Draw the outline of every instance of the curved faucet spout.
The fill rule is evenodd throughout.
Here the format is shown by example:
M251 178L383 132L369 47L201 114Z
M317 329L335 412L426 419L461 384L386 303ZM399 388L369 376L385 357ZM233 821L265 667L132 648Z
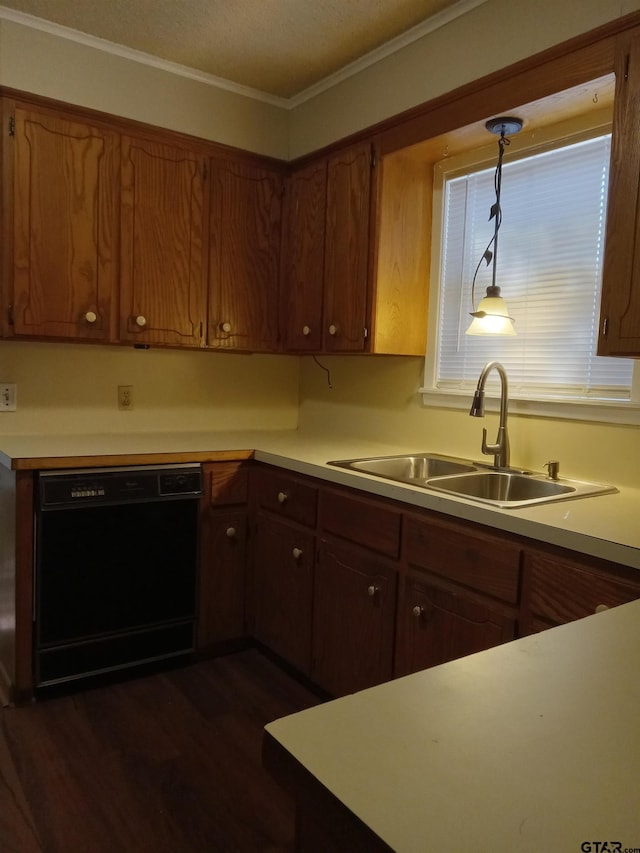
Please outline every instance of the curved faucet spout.
M509 468L510 450L507 426L508 400L508 383L506 371L498 361L491 361L486 364L481 372L469 414L473 417L484 417L484 407L485 385L490 372L495 368L500 378L501 385L500 408L500 416L498 432L495 444L488 444L486 440L487 430L483 428L482 453L486 455L494 455L494 467L499 468Z

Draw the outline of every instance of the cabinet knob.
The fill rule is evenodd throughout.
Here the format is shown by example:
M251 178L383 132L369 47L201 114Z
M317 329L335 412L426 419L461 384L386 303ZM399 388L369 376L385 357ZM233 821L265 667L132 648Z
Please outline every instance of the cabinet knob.
M228 322L222 322L221 324L220 322L220 327L223 332L227 333L231 332L232 327L230 323Z
M138 327L142 328L146 326L147 322L146 318L142 315L138 315L135 319L135 322Z
M600 604L595 607L594 613L598 613L603 612L608 610L610 608L606 605L604 604Z
M302 334L305 336L309 336L311 333L311 329L308 325L304 325L302 329Z
M378 586L373 585L369 585L367 591L369 597L375 597L379 591L380 591Z
M412 609L413 616L418 617L418 618L422 616L424 612L424 608L419 605L415 605Z
M236 529L231 526L227 528L226 532L226 536L229 538L235 538L236 536Z
M296 547L294 547L292 551L293 556L295 560L299 560L303 553L301 549Z
M333 324L331 324L328 330L330 335L333 336L337 335L338 331L338 329L337 325Z
M280 504L284 504L288 499L288 495L284 492L280 491L277 496L277 499Z
M95 312L91 311L87 311L84 316L84 320L89 324L93 324L98 320L97 315Z

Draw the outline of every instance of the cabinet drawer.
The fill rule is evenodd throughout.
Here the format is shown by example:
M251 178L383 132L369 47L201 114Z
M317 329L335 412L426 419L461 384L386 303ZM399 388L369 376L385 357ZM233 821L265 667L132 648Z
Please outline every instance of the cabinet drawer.
M321 493L320 526L325 531L384 555L395 559L399 557L401 522L401 514L380 503L370 500L327 489Z
M313 485L286 474L281 474L271 471L257 470L254 475L255 493L258 506L277 514L282 517L310 527L315 526L317 510L317 488Z
M248 498L248 470L246 463L230 461L210 464L205 466L205 476L208 481L210 504L218 506L245 504Z
M525 557L525 565L531 570L531 610L535 615L556 624L575 620L594 613L601 606L609 608L640 598L640 584L609 576L605 573L546 555L527 553Z
M466 586L506 602L516 603L519 597L520 583L520 547L510 541L488 535L480 535L462 528L456 530L410 517L406 523L406 557L409 565Z

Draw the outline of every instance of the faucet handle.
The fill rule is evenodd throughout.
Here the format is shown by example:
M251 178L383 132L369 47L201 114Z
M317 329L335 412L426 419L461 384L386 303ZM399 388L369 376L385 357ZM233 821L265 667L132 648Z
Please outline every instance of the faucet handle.
M544 466L548 469L548 478L552 480L558 480L559 476L559 468L560 464L558 460L547 461Z

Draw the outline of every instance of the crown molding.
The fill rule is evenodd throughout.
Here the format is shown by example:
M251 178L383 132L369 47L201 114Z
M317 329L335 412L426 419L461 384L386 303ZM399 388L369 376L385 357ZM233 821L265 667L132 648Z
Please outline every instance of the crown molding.
M291 110L355 75L488 1L486 0L461 0L459 2L437 14L327 77L290 98L279 97L190 67L159 58L155 56L24 13L0 5L0 18L36 30L170 73L245 97L287 110Z

